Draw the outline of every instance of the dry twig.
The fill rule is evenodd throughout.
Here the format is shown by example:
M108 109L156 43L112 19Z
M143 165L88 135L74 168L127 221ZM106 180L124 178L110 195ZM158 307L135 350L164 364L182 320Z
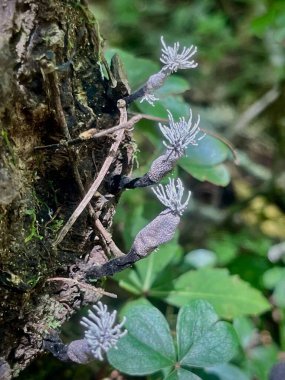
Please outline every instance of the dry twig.
M74 285L78 286L79 289L84 289L89 290L89 291L98 293L103 296L107 296L111 298L117 298L117 295L113 293L107 292L104 289L100 288L96 288L92 285L77 281L77 280L69 278L61 277L52 277L54 278L50 278L46 279L46 282L57 282L70 283L73 287Z
M94 182L81 202L75 210L65 225L60 232L54 243L55 246L59 244L63 240L66 235L88 204L96 192L106 175L117 151L122 140L124 134L125 128L124 129L120 129L116 136L115 140L111 146L108 156L104 162L98 175ZM126 104L124 100L118 100L118 106L120 113L120 124L127 124L127 117Z

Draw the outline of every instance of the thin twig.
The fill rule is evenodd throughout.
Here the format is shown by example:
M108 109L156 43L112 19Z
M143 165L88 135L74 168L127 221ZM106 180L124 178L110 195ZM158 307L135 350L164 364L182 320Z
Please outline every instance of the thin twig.
M118 131L122 129L131 129L134 125L135 124L143 118L147 118L143 116L145 115L138 114L134 116L130 119L130 120L126 122L110 128L109 129L98 132L88 139L80 138L73 139L60 143L41 146L38 146L34 148L34 150L55 149L57 149L63 147L75 145L90 142L94 139L96 139L110 134Z
M146 114L139 113L133 112L128 112L128 115L140 116L141 118L146 119L153 121L164 122L168 122L168 119L166 118L161 118L159 117Z
M95 226L105 240L107 245L113 254L114 257L118 257L126 255L117 247L117 246L112 239L112 235L105 229L101 222L98 218L95 218Z
M67 149L72 167L74 176L78 186L82 195L85 196L85 191L80 175L76 161L73 159L72 154L68 148L70 146L74 144L78 139L81 143L81 138L72 140L69 132L68 127L62 106L61 102L60 93L58 82L57 72L54 68L54 64L44 59L41 63L42 69L42 73L45 81L49 84L55 108L56 115L59 125L66 140L65 140L64 144L53 144L51 145L63 146L67 147ZM110 234L106 231L100 220L96 217L96 213L90 203L88 208L90 214L95 220L95 225L98 230L106 241L107 246L110 248L115 257L123 256L124 255L116 245L113 241ZM94 120L92 116L88 123L88 128ZM100 132L98 138L106 134L106 130L102 132L104 133ZM111 128L111 132L115 132L119 128ZM40 148L42 147L38 147L34 149ZM120 125L120 129L122 128Z
M116 138L114 142L111 146L108 156L104 162L98 175L94 182L81 202L75 210L65 225L60 232L54 243L55 246L59 244L64 238L73 225L86 207L96 192L106 175L122 140L124 134L125 128L124 129L120 129L116 136ZM120 124L127 124L127 118L126 103L122 100L118 100L118 106L120 113Z
M136 123L142 119L146 119L154 121L166 122L169 120L167 119L153 116L145 114L129 113L134 115L130 120L126 122L102 131L93 134L90 138L86 139L80 137L59 143L47 145L38 146L34 147L34 150L41 150L58 149L62 147L77 145L84 143L93 141L94 140L113 133L121 129L131 129Z
M89 202L88 206L88 210L91 217L94 221L95 226L101 235L105 240L107 246L111 251L115 257L119 257L124 255L124 254L117 246L112 239L112 237L110 233L105 229L101 222L97 217L94 208ZM86 195L85 191L80 175L77 164L76 160L73 164L74 172L75 179L77 183L81 193L82 198Z
M46 279L46 282L58 282L58 281L67 283L71 283L72 285L76 285L80 288L84 288L96 293L107 296L113 298L117 298L117 295L113 293L107 292L104 289L100 288L96 288L93 286L92 285L80 282L74 279L62 277L52 277L54 278L50 278Z
M54 104L57 120L61 128L63 133L66 140L70 140L71 138L68 128L64 113L61 102L60 92L58 82L58 78L54 63L44 58L41 62L41 69L44 80L47 81L51 89L52 95L51 97Z

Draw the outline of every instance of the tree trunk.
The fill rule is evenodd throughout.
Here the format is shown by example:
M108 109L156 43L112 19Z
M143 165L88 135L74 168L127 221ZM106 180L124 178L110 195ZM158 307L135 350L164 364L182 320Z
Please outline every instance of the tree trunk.
M51 328L58 328L83 304L96 302L102 295L102 290L71 279L92 252L92 260L98 260L108 254L104 240L94 227L94 218L85 210L59 246L53 247L53 241L92 183L108 154L114 135L94 140L78 139L79 144L67 146L64 142L56 149L52 148L35 150L37 146L56 144L78 138L81 133L91 128L102 130L118 124L117 100L124 95L119 88L115 88L102 74L101 40L96 22L89 12L84 1L74 0L2 0L0 4L0 158L0 286L1 290L0 323L0 379L8 379L15 376L42 352L42 341ZM132 149L130 133L125 133L124 139L114 158L108 174L90 203L105 228L110 228L118 196L108 193L108 185L111 175L129 175L132 162ZM57 279L60 277L70 278L65 281Z

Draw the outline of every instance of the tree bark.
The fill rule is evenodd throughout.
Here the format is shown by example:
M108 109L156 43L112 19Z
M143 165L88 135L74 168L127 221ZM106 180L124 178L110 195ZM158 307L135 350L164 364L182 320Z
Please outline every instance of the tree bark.
M35 150L36 146L53 144L76 138L83 132L91 128L102 130L118 124L117 100L125 94L102 74L101 40L96 21L89 12L84 0L3 0L0 4L0 115L0 286L1 291L0 308L0 379L8 379L15 376L43 351L42 344L44 338L50 329L58 328L82 305L95 302L103 295L101 290L74 279L74 274L82 268L88 260L105 260L108 253L106 242L94 228L94 218L85 210L60 245L55 248L52 244L60 229L72 213L96 177L108 153L114 137L105 137L95 140L87 140L73 147L62 144L62 148ZM126 132L122 143L114 158L108 174L91 202L96 214L106 229L110 227L119 195L109 194L108 183L112 175L128 175L132 165L132 147L130 134ZM59 277L69 278L63 282Z

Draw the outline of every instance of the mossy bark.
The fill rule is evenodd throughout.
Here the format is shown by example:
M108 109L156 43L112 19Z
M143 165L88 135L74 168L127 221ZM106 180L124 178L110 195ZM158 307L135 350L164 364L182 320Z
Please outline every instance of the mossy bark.
M105 129L118 124L118 112L116 104L121 95L118 89L113 89L108 79L102 75L101 40L96 23L86 8L85 2L62 0L7 0L0 3L0 159L0 287L1 291L0 308L0 379L8 379L15 376L42 352L42 340L50 328L58 327L71 316L73 312L86 303L95 302L101 297L101 292L90 286L83 287L71 281L52 281L56 277L69 277L91 252L102 253L105 249L102 238L94 229L94 222L86 209L58 248L53 248L52 243L62 225L69 217L82 198L81 181L86 191L91 185L107 155L114 137L107 137L92 141L87 141L73 148L63 147L59 149L35 150L35 146L52 144L71 138L76 138L88 128ZM105 179L91 203L105 228L110 227L118 197L108 193L107 185L109 177ZM114 159L108 175L129 175L132 163L132 147L130 134L126 133L122 144Z

